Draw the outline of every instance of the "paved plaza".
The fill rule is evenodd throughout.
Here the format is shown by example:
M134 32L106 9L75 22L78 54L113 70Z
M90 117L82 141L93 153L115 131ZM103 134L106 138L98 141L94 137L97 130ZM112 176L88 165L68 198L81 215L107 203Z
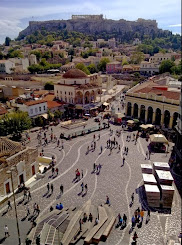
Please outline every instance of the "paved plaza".
M144 245L160 245L167 244L167 240L171 239L176 239L180 232L181 224L181 201L177 190L175 193L171 213L166 213L151 212L150 222L145 223L147 210L145 213L143 224L140 229L136 227L130 235L129 233L131 226L131 219L134 212L139 206L141 209L140 188L143 185L142 180L142 174L140 166L143 163L151 163L155 161L167 162L169 158L170 154L160 153L152 154L150 160L145 160L145 153L147 149L148 142L143 138L139 138L137 144L132 139L133 132L121 131L120 137L116 136L116 130L121 130L120 126L110 125L113 132L112 136L109 129L104 130L73 139L69 141L63 140L64 149L58 148L56 143L50 143L44 147L44 155L48 157L54 156L56 160L56 166L59 170L59 175L52 179L51 169L48 171L43 179L34 181L30 189L32 198L28 203L30 209L30 213L33 213L33 205L36 201L40 208L39 217L47 213L52 205L54 209L56 204L62 202L65 208L81 206L90 198L95 205L99 205L105 203L106 199L106 194L110 199L111 205L115 212L116 216L120 213L123 217L124 212L128 218L126 228L122 230L113 228L105 244L112 245L123 245L131 244L134 231L138 234L137 244ZM4 244L18 244L17 238L14 208L1 216L0 223L0 239L4 238L4 225L7 224L9 228L10 236L1 243ZM23 196L22 193L16 196L18 216L19 217L20 231L23 244L25 240L26 234L30 228L30 223L26 217L26 205L22 202ZM109 138L114 140L114 136L122 150L113 149L111 154L106 143ZM38 143L37 138L37 133L30 133L31 142L27 145L37 147ZM83 178L77 182L73 182L76 169L83 172ZM78 195L81 190L81 182L88 185L88 191L86 195ZM96 149L86 154L88 146L90 147L93 141L93 134L95 133ZM60 124L52 128L54 133L58 138L62 130ZM54 188L52 195L46 195L48 182L53 184ZM101 164L100 174L93 173L93 164ZM130 149L123 165L123 151L125 146ZM3 203L0 210L1 215L7 210L7 203ZM130 208L131 196L134 191L134 203ZM61 183L64 187L64 193L60 196L60 187ZM47 131L48 140L50 139L51 129ZM127 135L131 135L131 141L126 141ZM43 147L39 147L40 153ZM143 203L143 208L147 208ZM79 244L84 244L81 240ZM103 149L101 154L101 145ZM13 207L13 199L11 201Z

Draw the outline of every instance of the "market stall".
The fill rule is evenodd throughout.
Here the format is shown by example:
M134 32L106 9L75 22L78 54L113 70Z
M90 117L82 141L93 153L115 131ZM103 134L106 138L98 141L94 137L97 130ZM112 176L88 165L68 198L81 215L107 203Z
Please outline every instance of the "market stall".
M167 147L169 145L168 141L164 135L160 134L154 134L149 136L150 138L150 146L152 151L162 152L166 152L166 145Z

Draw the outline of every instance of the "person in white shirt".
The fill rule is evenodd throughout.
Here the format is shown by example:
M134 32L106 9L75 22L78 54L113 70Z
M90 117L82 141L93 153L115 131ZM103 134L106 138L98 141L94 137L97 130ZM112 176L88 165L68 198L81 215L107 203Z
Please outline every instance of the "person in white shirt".
M8 226L6 224L4 227L5 237L10 236L9 233Z

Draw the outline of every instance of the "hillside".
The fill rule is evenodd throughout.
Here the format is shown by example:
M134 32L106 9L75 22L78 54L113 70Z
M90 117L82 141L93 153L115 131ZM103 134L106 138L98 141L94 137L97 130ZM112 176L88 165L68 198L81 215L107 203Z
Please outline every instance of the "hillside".
M19 33L18 40L22 39L28 35L32 34L36 31L40 31L44 30L49 32L64 31L69 31L67 32L74 31L94 35L98 35L102 33L112 34L112 36L115 36L119 41L124 35L129 34L138 33L138 37L142 39L143 35L147 35L152 38L158 37L162 37L170 34L170 32L162 30L157 27L157 22L154 20L149 20L139 19L136 21L128 21L123 19L119 20L115 20L99 18L100 19L94 18L90 18L89 16L85 18L74 18L67 20L61 20L39 21L30 21L28 27L24 30Z

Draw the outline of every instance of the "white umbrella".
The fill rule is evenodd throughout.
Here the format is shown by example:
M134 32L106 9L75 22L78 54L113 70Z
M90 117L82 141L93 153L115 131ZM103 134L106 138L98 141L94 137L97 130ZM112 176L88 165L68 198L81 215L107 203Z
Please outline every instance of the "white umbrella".
M150 135L150 138L151 142L156 143L168 143L168 141L164 135L160 134L152 134L154 135Z

